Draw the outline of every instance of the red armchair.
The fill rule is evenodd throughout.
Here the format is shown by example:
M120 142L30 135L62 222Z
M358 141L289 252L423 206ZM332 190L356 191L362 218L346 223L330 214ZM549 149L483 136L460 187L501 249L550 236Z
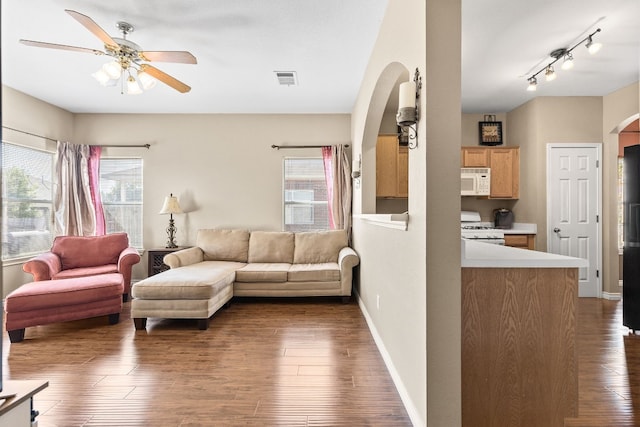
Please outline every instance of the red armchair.
M73 236L59 236L54 239L53 245L50 251L39 255L26 262L23 266L24 271L33 275L35 281L62 279L91 276L102 274L117 273L122 274L124 284L123 301L127 301L131 286L132 267L140 261L140 257L136 249L129 246L127 233L114 233L109 235L87 237Z

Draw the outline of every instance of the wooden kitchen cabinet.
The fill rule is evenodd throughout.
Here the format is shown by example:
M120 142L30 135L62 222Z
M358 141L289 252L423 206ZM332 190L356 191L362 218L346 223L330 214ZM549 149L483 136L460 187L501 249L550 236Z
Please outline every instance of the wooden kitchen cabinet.
M461 373L461 403L462 425L478 427L513 426L547 426L564 427L565 419L578 416L578 352L576 348L577 326L578 268L539 268L462 268L461 281Z
M376 153L376 197L401 198L408 198L408 147L404 146L399 146L397 135L380 135L377 140Z
M489 167L491 170L491 179L490 194L489 198L494 199L519 199L519 182L520 168L519 147L462 147L461 154L461 159L462 167Z
M489 150L485 147L462 147L461 163L462 161L461 167L469 168L470 167L489 167Z
M491 170L491 179L490 198L515 199L519 198L519 147L511 147L509 148L493 148L489 149L489 162Z
M529 234L505 234L504 238L506 246L535 250L535 235Z

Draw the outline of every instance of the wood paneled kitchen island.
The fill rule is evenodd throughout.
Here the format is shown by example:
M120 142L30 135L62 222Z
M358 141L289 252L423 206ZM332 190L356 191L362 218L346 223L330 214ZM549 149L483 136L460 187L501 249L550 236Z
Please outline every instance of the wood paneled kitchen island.
M578 269L588 266L587 260L527 250L462 240L462 335L461 339L462 383L462 426L563 426L565 417L576 417L578 410L578 376L576 338L576 307L578 291Z

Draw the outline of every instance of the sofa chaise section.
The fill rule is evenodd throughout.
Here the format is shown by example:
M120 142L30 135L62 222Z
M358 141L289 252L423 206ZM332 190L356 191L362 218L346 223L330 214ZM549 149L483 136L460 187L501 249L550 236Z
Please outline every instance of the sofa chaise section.
M134 284L132 290L131 317L137 330L146 329L147 318L198 319L198 328L205 331L208 327L208 322L210 317L233 297L233 282L236 270L244 265L243 263L220 261L205 261L165 271L150 277Z

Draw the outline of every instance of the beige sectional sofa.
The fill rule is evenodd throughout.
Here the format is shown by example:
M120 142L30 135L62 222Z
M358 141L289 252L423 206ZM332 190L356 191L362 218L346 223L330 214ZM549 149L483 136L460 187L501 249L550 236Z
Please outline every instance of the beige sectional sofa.
M282 232L252 231L237 229L203 229L198 231L195 246L166 255L164 261L171 269L133 284L131 314L137 329L144 329L148 317L200 319L199 329L206 329L211 316L234 296L275 297L306 296L339 296L348 300L352 290L352 269L360 262L356 252L348 246L347 232L343 230L312 232Z

